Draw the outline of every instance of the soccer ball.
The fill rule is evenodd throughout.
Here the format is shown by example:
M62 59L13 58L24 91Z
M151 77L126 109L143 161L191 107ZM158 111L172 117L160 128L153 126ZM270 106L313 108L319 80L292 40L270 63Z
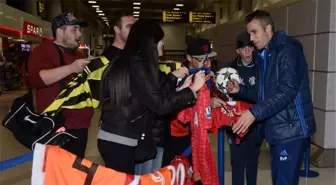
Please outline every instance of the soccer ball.
M240 82L240 78L238 73L236 69L230 67L226 67L221 69L217 72L215 83L217 88L221 93L227 94L227 88L226 88L228 81L232 80L236 80L239 84Z

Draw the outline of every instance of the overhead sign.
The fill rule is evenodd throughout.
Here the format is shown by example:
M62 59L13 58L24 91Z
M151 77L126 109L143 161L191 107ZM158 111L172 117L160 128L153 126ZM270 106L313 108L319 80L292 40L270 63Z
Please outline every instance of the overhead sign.
M103 34L103 38L113 38L114 36L114 34Z
M23 35L26 35L34 37L41 37L42 35L42 27L38 25L25 21L24 20L23 27Z
M44 12L45 8L45 5L44 0L39 0L38 3L39 7L38 5L39 13L40 13Z
M214 12L189 12L189 21L190 23L194 23L211 24L215 24L216 22L216 13Z
M165 23L192 23L211 24L215 24L216 22L216 13L214 12L195 12L189 11L191 12L181 11L163 11L162 17L162 21Z
M188 13L189 12L177 11L163 11L163 16L162 14L163 22L174 23L187 23L189 22Z

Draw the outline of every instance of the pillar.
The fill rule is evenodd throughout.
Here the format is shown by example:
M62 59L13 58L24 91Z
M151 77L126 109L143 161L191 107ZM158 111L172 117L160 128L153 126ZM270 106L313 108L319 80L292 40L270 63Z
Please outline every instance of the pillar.
M46 1L47 5L47 12L48 20L50 21L55 17L62 12L61 1L62 0L48 0Z
M335 154L336 156L336 137L335 133L336 129L336 82L336 23L336 0L303 0L293 4L282 14L288 17L282 20L287 20L288 34L295 37L300 40L303 45L304 51L308 65L309 75L312 94L314 107L314 112L317 130L311 139L314 146L312 149L312 163L320 167L334 167L336 163ZM305 9L304 13L301 12Z
M74 14L75 11L73 10L75 9L74 6L76 3L72 2L74 1L66 0L60 0L61 2L61 10L62 12L66 12ZM50 0L52 1L54 0Z
M314 91L313 95L314 99L315 114L317 127L317 132L313 138L313 140L319 148L322 153L318 160L316 162L318 166L325 167L331 166L336 167L336 161L335 157L336 153L336 133L335 135L336 127L336 61L336 0L319 0L315 3L317 4L316 33L320 33L316 37L315 56L314 67L312 75L314 76Z
M34 16L37 16L37 10L38 12L37 5L37 1L35 0L29 0L31 1L27 1L23 2L25 3L24 7L24 11Z

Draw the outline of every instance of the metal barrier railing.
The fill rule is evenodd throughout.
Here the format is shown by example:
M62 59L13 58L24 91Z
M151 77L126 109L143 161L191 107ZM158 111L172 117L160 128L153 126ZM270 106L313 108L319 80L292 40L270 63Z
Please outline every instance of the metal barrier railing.
M33 160L33 152L29 152L31 153L24 154L7 160L3 161L0 162L0 171L3 171L14 167Z

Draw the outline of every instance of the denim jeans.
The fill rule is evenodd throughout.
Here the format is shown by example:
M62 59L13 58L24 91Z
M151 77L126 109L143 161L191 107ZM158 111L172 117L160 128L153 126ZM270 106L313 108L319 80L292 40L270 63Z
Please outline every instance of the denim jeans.
M135 173L136 175L140 175L144 174L151 173L160 169L162 164L163 151L163 147L157 147L157 154L155 158L139 164L136 164L135 169Z

